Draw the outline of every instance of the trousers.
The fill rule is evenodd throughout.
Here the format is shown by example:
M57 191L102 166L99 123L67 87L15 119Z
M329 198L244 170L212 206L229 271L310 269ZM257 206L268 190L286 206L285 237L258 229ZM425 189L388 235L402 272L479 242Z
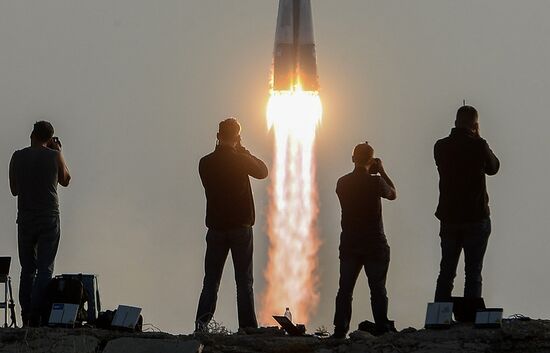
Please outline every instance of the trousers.
M21 312L24 324L32 321L39 324L41 318L42 305L45 294L45 290L53 275L55 258L57 253L60 239L60 222L58 214L57 216L35 218L24 221L18 223L18 248L21 270L19 292L19 299L21 307ZM42 318L42 320L47 320L47 318Z
M464 297L477 298L482 296L482 269L484 256L487 248L489 236L491 232L491 220L487 218L477 222L453 224L442 222L440 230L441 248L442 255L440 265L440 270L437 282L435 296L435 301L448 301L451 299L457 267L461 252L464 251L465 267L465 280Z
M334 320L335 332L343 334L348 333L352 312L352 301L354 288L360 272L363 268L367 277L371 296L371 307L376 325L385 325L388 321L387 315L388 307L388 301L386 287L386 280L390 259L390 248L386 243L373 246L373 250L366 254L361 254L350 252L341 252L340 257L340 270L339 287L336 299L336 306Z
M240 328L251 327L258 328L254 305L253 280L253 234L252 227L220 231L209 229L206 238L207 246L205 258L205 273L196 316L196 329L204 329L213 317L216 307L217 295L226 259L230 251L233 260L237 297L238 320Z

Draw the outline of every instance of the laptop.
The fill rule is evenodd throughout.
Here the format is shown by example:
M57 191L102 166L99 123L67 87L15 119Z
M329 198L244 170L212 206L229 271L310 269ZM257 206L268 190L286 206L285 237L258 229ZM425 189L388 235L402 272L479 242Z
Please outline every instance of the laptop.
M477 312L475 320L474 327L479 328L499 328L501 327L503 312L503 308L486 308Z
M139 320L142 309L138 307L135 307L123 305L119 305L114 317L111 323L111 326L119 328L126 329L134 330Z
M77 316L79 308L79 304L61 303L53 303L48 323L52 326L73 327L75 323Z
M452 302L435 302L433 303L428 303L426 314L425 324L425 328L430 329L443 329L450 328L452 322L453 304Z
M291 336L301 336L305 334L305 326L301 325L295 325L285 316L279 316L275 315L273 317L286 332Z

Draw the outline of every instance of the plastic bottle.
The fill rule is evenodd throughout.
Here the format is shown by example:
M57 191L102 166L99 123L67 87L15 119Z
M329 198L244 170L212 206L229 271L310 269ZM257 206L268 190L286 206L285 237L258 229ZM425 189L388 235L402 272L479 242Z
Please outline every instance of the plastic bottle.
M287 307L285 311L284 315L288 320L292 322L292 315L289 308Z

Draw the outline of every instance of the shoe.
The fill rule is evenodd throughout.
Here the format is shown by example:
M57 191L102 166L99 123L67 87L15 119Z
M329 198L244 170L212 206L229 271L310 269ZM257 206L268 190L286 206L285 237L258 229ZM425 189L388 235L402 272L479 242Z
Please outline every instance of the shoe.
M358 325L358 330L362 331L367 332L373 335L376 335L377 331L377 325L374 323L368 320L365 320Z
M384 324L380 325L376 325L376 327L374 335L376 336L380 336L386 333L396 333L397 331L395 327L395 322L390 320L389 320Z
M386 333L391 332L393 333L397 332L394 321L389 320L382 324L370 322L371 321L366 320L359 324L358 330L367 332L375 336L380 336Z
M327 338L330 339L334 339L341 340L346 339L346 333L342 332L335 331L332 335Z
M208 333L208 324L206 323L201 322L197 321L196 323L195 321L195 326L194 335Z

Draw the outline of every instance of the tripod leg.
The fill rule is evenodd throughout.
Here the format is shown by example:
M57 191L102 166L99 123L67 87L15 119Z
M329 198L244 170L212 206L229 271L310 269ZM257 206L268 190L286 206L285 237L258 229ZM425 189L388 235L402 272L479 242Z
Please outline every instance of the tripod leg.
M8 310L8 283L9 279L8 278L4 284L4 306L5 304L4 311L4 327L7 328L8 326L8 314L7 316Z
M8 282L9 300L10 318L11 322L9 327L12 327L17 328L17 320L15 308L15 303L13 298L13 294L11 281L11 277L8 277Z

